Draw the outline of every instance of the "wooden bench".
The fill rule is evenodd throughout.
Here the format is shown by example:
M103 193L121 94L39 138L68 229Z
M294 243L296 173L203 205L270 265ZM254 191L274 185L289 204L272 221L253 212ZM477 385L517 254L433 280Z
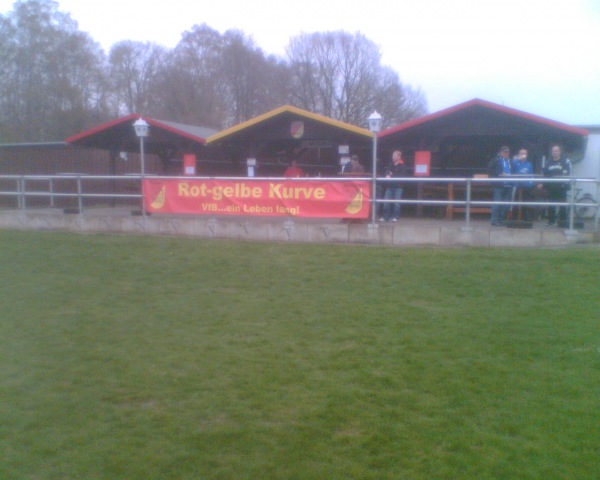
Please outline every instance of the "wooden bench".
M483 183L471 182L471 201L476 200L492 201L492 184L488 183ZM448 185L448 199L450 202L456 200L465 200L466 190L466 185L460 184L455 184L451 182ZM466 206L456 205L449 203L446 208L446 220L452 220L455 213L466 213ZM491 214L491 208L486 206L470 206L470 214ZM473 178L488 178L488 175L484 174L476 174ZM456 198L456 195L462 193L461 198Z

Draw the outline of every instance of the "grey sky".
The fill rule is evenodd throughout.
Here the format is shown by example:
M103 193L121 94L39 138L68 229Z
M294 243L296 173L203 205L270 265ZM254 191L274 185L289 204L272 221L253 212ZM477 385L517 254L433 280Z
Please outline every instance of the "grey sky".
M290 37L302 32L334 30L360 31L381 47L384 63L398 72L403 82L423 89L431 112L477 97L563 122L578 125L600 124L600 0L388 0L356 1L304 0L300 2L229 0L192 1L182 0L147 0L143 2L58 0L60 10L70 12L82 30L87 32L108 51L115 42L122 40L152 41L170 48L175 46L183 32L203 22L220 31L236 27L252 37L265 52L283 56ZM13 0L0 0L0 12L6 13L12 9Z

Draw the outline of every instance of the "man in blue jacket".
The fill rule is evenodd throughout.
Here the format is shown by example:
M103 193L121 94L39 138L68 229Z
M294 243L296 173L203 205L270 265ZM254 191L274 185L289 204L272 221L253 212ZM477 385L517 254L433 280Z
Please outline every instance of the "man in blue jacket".
M531 163L528 159L528 150L521 148L517 156L513 159L512 166L512 173L521 177L533 176L533 168ZM533 184L532 180L527 182L515 182L516 189L521 192L520 197L522 201L531 201L534 199L533 190ZM534 217L534 209L526 206L522 206L523 220L528 221L532 221Z
M506 145L500 148L496 157L488 164L488 174L490 178L498 178L504 176L510 176L512 172L512 167L510 159L510 149ZM493 202L510 202L512 195L512 186L510 182L493 182ZM507 214L509 209L509 205L502 205L494 204L491 209L491 222L492 226L501 226L505 224Z

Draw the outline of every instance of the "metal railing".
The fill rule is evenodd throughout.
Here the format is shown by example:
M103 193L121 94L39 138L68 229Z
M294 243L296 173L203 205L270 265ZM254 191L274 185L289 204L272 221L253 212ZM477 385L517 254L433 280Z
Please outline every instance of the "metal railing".
M530 177L511 176L503 178L469 178L409 177L397 179L377 178L377 184L383 187L390 182L401 182L405 188L416 183L418 192L430 185L442 186L439 190L440 198L435 199L425 198L419 195L415 198L403 198L399 200L387 200L379 197L371 200L380 205L387 203L396 203L409 205L458 208L464 215L465 226L469 229L473 211L483 207L490 208L494 205L505 205L511 207L566 207L569 213L569 231L574 229L575 208L580 207L589 207L590 203L578 203L574 194L579 186L586 185L595 187L595 199L600 197L600 183L597 179L568 177L558 178ZM69 207L70 213L83 214L85 209L100 205L112 207L126 205L140 208L142 199L141 186L142 175L110 176L102 176L79 174L62 174L58 175L0 175L0 207L24 210L38 208L48 208ZM543 185L555 183L569 184L569 194L566 202L536 201L520 201L515 199L503 202L473 198L474 185L478 187L488 186L490 193L494 186L508 184L514 185L532 183ZM254 180L331 181L340 182L357 180L354 178L326 177L310 178L254 177L168 177L146 176L146 178L179 180L242 180L249 183ZM464 199L448 199L449 185L458 186L464 193ZM596 204L593 222L593 230L598 231L600 210ZM5 205L7 199L13 199L13 204ZM365 181L371 177L362 177Z
M377 183L385 186L386 183L403 183L406 187L409 183L456 185L465 185L465 199L451 199L429 200L424 198L393 200L388 200L377 198L376 203L391 203L459 207L464 209L466 228L470 227L472 210L478 207L491 207L495 205L504 205L510 207L536 207L540 208L557 207L565 207L568 212L569 230L574 230L575 208L580 207L590 207L589 203L578 203L575 194L577 185L588 185L595 186L596 200L600 194L600 181L592 178L563 177L555 178L549 178L537 176L519 176L515 175L499 178L457 178L453 177L443 178L418 177L394 178L378 178ZM552 184L568 184L568 193L566 202L554 202L546 200L540 201L524 200L499 201L476 199L472 199L473 185L488 185L491 192L494 187L509 184L513 186L526 185L531 183L541 186ZM598 231L599 225L600 209L596 202L593 223L594 231Z
M62 202L62 207L72 207L74 203L79 213L83 213L85 199L94 199L96 204L100 201L109 201L113 206L116 200L132 200L141 203L140 175L116 176L96 176L80 174L62 174L58 175L0 175L0 198L15 198L17 209L24 210L31 208L57 207L60 200L71 200L71 202ZM29 199L37 200L30 204ZM107 190L102 190L103 185ZM118 183L123 186L117 187Z

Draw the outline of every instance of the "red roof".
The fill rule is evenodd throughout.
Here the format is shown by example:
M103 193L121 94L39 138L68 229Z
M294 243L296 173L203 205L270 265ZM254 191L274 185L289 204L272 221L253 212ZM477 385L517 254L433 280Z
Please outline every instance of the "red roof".
M119 125L125 122L132 121L137 118L139 118L139 115L133 114L127 115L129 116L119 118L114 120L95 127L91 129L84 131L69 137L64 141L67 143L76 143L81 140L87 137L90 137L98 133L111 128L112 127Z
M378 137L384 137L388 135L404 131L431 121L462 111L477 107L481 107L524 119L558 129L570 133L587 137L589 132L583 128L571 126L566 124L535 115L480 99L474 99L413 120L391 127L379 133Z
M100 125L80 133L74 135L64 140L68 143L101 148L106 148L113 145L108 145L117 138L123 137L129 140L137 141L134 131L133 122L137 119L143 117L138 114L131 114ZM200 127L159 120L144 116L143 118L150 126L163 133L162 138L165 134L175 138L183 138L202 145L206 143L206 138L216 133L216 130Z

